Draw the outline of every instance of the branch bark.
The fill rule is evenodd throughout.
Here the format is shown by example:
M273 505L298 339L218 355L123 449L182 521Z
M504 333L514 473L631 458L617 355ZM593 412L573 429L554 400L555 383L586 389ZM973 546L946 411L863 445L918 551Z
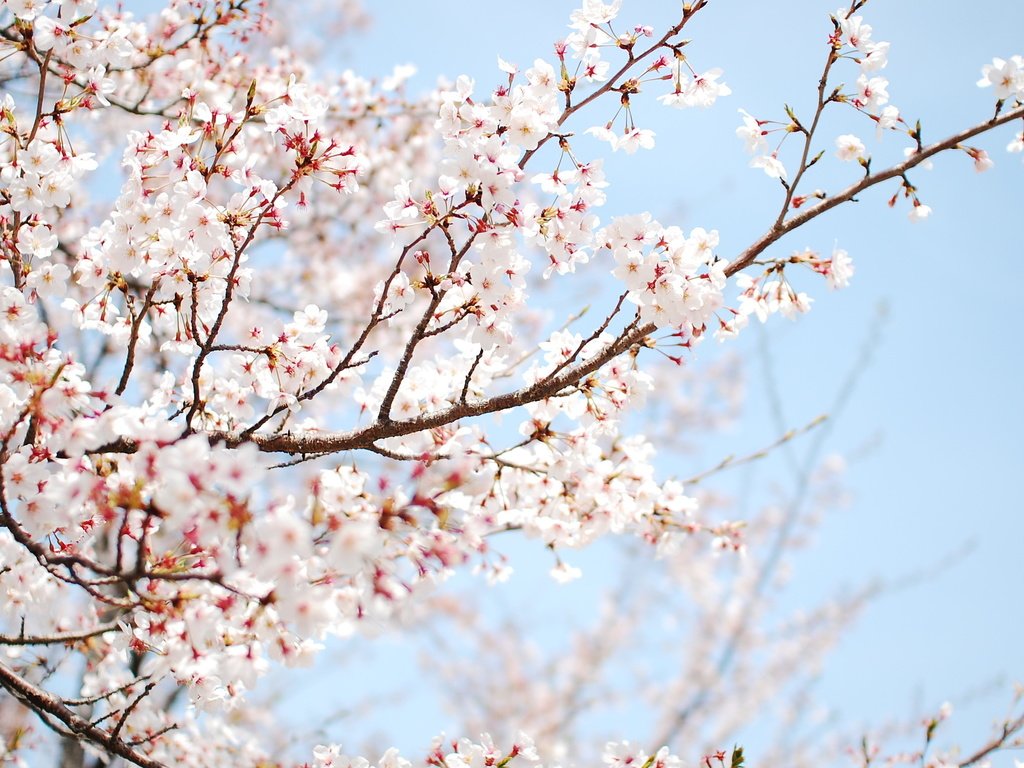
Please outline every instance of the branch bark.
M164 764L148 757L132 747L115 733L108 732L84 719L67 707L59 697L27 681L5 665L0 662L0 685L37 714L48 726L53 727L47 716L64 725L73 738L91 743L142 768L167 768Z

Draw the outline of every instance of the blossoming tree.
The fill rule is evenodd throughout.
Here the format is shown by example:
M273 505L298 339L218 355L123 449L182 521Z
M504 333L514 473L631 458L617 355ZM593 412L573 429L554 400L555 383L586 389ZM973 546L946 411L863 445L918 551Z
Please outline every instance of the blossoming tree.
M762 235L739 253L720 253L717 231L664 225L642 211L602 212L608 185L600 153L649 151L656 140L633 107L708 108L730 92L724 72L687 47L716 13L707 0L684 3L670 27L624 26L618 3L583 2L551 56L522 69L500 60L493 91L462 77L415 98L402 85L412 72L401 67L383 81L318 73L275 20L289 10L248 0L173 0L148 18L92 0L4 0L0 12L1 128L0 244L5 264L0 292L0 661L0 763L26 764L58 745L60 765L168 766L366 765L330 744L308 744L303 758L278 753L264 721L241 717L269 666L307 664L326 638L413 619L452 569L475 568L495 580L508 570L488 545L494 535L515 529L554 553L620 535L676 563L698 603L714 576L695 572L693 552L714 549L772 564L757 527L708 515L686 485L655 470L653 440L627 426L656 382L711 336L728 343L753 318L804 313L812 300L790 282L798 270L818 274L830 288L846 286L853 266L845 250L776 253L777 240L878 185L914 220L930 215L910 175L942 152L966 153L980 171L992 164L974 137L1003 128L1012 153L1024 150L1024 58L979 62L993 109L937 142L889 102L886 43L875 39L857 0L823 18L825 42L815 109L743 116L737 131L758 168L780 185L782 204ZM550 733L436 743L426 762L451 768L575 760L545 751ZM606 745L607 764L665 768L680 764L665 746ZM558 295L597 274L611 282L604 307L577 315ZM662 736L675 744L692 712L710 703L702 682L665 719ZM873 163L864 132L904 142L905 159L885 168ZM848 185L828 191L814 187L818 163L848 163ZM1013 742L1024 721L1010 718L999 736L956 764L966 766ZM826 112L843 114L849 133L824 136L819 123ZM730 656L748 645L741 618L725 636ZM780 670L815 644L812 626L782 660ZM737 768L744 759L738 751L690 756ZM757 567L745 582L752 596L763 588ZM381 768L410 764L388 749ZM557 579L575 575L558 560Z

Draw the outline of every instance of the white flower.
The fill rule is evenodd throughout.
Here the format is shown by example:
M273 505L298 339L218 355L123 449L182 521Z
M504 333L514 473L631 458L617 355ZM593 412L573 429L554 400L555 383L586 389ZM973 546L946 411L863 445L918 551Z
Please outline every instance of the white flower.
M787 177L785 167L778 159L775 153L755 157L750 163L750 167L763 169L766 174L770 177L780 179L785 181Z
M1021 134L1016 135L1006 148L1010 153L1017 153L1024 152L1024 132L1019 133Z
M765 133L757 119L752 116L744 110L740 108L739 112L743 117L743 125L736 129L736 135L745 141L745 148L747 152L753 154L766 148L767 144L764 138Z
M994 163L988 154L985 150L974 149L968 151L974 162L974 168L976 172L984 172L994 167Z
M916 202L915 202L914 206L908 215L911 221L916 222L922 221L932 214L932 210L929 206Z
M702 74L697 75L687 88L685 92L687 101L686 106L710 107L720 96L727 96L732 93L730 88L723 83L716 82L722 76L723 70L719 68L714 68Z
M58 244L58 239L55 233L48 227L43 225L23 226L18 232L17 244L19 252L23 255L30 255L38 259L48 259Z
M1024 97L1024 57L1018 56L1012 56L1008 61L1000 58L993 58L993 63L982 68L983 77L976 83L980 87L987 87L991 85L995 87L995 95L998 100L1003 100L1013 96L1019 99Z
M508 130L507 134L509 142L524 150L533 150L548 133L548 125L531 103L524 103L513 110L508 121Z
M582 577L582 571L578 568L569 565L563 562L560 562L550 570L550 574L554 580L561 584L565 584Z
M622 149L628 154L634 154L639 148L648 149L653 148L655 143L653 131L646 129L640 129L634 128L621 136L617 137L614 147L615 150Z
M888 103L889 97L887 89L889 84L887 79L880 77L869 77L862 73L857 80L858 93L852 101L856 106L870 113L877 113L879 109Z
M863 50L871 46L872 26L863 23L863 16L851 16L848 8L841 8L834 14L840 26L841 32L851 46Z
M68 267L61 263L55 264L48 262L30 272L26 282L28 287L34 289L39 296L64 296L70 282L71 273Z
M601 25L613 20L618 13L621 5L621 0L617 0L607 5L597 0L583 0L582 8L575 10L571 13L571 27L580 30L585 30L594 25Z
M43 9L48 4L49 0L7 0L5 4L10 11L17 17L24 20L29 21L33 20Z
M846 134L836 138L837 153L837 157L841 160L845 162L862 159L864 157L865 147L863 143L857 136L850 134Z
M854 269L852 260L846 251L842 249L836 248L833 252L829 270L826 276L829 287L834 289L848 287L850 278L854 273Z

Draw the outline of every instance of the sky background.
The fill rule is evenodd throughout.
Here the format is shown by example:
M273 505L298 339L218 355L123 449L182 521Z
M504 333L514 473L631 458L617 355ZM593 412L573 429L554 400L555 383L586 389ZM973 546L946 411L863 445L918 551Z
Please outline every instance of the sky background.
M1009 700L1012 681L1024 677L1022 586L1024 427L1020 293L1024 278L1021 214L1024 209L1024 163L1003 151L1013 132L1006 128L977 142L994 156L995 169L978 175L965 154L940 155L933 171L916 170L910 178L935 214L923 224L909 223L905 200L892 211L884 203L897 187L877 188L781 241L769 256L809 247L828 253L836 242L852 255L857 270L849 289L831 294L820 280L803 285L816 300L811 313L794 323L778 317L726 347L748 357L748 398L743 417L728 433L692 457L694 471L715 464L723 455L760 449L780 436L771 411L764 359L784 402L786 428L799 427L830 408L850 368L863 367L853 395L834 425L824 450L848 456L851 503L822 522L817 546L796 558L791 602L810 606L838 589L879 578L897 582L971 546L954 564L877 600L831 656L817 692L850 723L876 723L952 700L958 709L952 729L969 743L979 741ZM720 66L733 93L709 110L673 111L641 98L636 121L658 134L655 151L608 160L609 200L601 217L649 210L663 223L720 230L720 255L730 259L765 230L781 202L779 185L752 168L735 133L740 107L760 117L783 118L783 102L807 116L813 101L835 2L714 0L687 31L689 57L698 71ZM922 118L926 144L990 116L994 98L974 84L991 57L1023 53L1024 4L1018 0L979 0L975 4L876 0L863 11L878 40L890 40L889 95L907 119ZM438 75L471 74L482 94L501 81L496 55L527 68L537 56L552 59L552 43L564 34L571 2L474 3L393 1L367 4L375 25L338 45L339 59L364 76L385 76L394 64L413 62L420 69L411 90L428 89ZM371 678L405 685L408 693L386 705L377 726L413 754L451 721L416 704L429 694L401 640L384 638L375 657L358 661L365 678L348 681L355 688ZM849 131L864 138L877 168L900 157L905 142L894 133L877 142L869 122L848 109L822 127L823 173L808 183L834 190L855 178L858 169L833 160L833 138ZM674 1L626 0L619 20L663 27L678 7ZM537 584L522 549L511 591ZM691 364L696 371L722 352L708 343ZM873 339L867 366L856 363L867 339ZM538 545L537 574L551 566ZM870 330L884 304L886 317L879 332ZM772 465L766 462L759 478L771 477ZM622 722L622 738L630 738L630 722ZM1005 754L994 765L1013 764ZM740 482L739 472L721 482Z

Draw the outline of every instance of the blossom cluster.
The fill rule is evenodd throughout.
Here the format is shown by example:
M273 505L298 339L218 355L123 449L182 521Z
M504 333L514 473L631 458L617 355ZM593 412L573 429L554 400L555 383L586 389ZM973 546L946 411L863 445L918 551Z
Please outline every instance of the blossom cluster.
M447 742L443 736L435 739L426 763L433 768L483 768L496 765L507 766L539 765L543 759L529 737L521 732L508 750L499 749L489 735L484 733L477 742L464 738ZM649 765L653 768L680 768L682 761L664 746L651 758L642 750L629 742L608 742L603 749L603 763L611 768L623 768L630 765ZM367 768L373 764L363 757L351 757L342 753L339 745L319 745L314 751L313 768ZM412 765L394 749L388 749L376 763L377 768L408 768Z
M832 64L843 58L849 58L860 67L853 91L846 93L837 90L825 99L824 95L820 96L819 113L829 102L846 103L866 115L876 124L878 132L899 129L902 122L898 108L889 103L888 79L876 73L887 67L890 43L874 40L872 27L864 22L863 16L855 15L852 7L840 9L832 16L835 30L830 40L831 46L829 64L822 82L822 90ZM769 131L764 128L768 121L759 120L740 109L744 123L735 133L744 140L748 152L757 155L750 163L751 167L761 168L768 176L787 182L789 175L785 166L778 156L781 144L770 152L766 138ZM854 134L847 134L837 139L838 157L843 161L856 160L866 161L863 142ZM807 129L791 112L789 124L780 124L783 138L792 133L806 133Z
M847 253L805 251L767 263L761 276L744 273L761 251L726 261L717 229L664 225L644 211L599 218L610 184L602 158L582 156L591 135L628 155L655 142L632 114L649 83L669 89L656 100L672 107L709 107L730 93L719 69L693 70L680 33L706 2L689 3L663 37L643 23L616 32L620 2L583 1L550 61L539 57L525 70L499 59L499 85L488 92L464 75L418 98L405 93L415 69L402 65L377 82L348 71L327 75L307 61L264 4L242 0L171 0L149 19L93 0L5 0L0 8L0 81L20 84L0 104L0 476L0 634L8 651L0 671L18 678L18 700L124 760L191 766L264 764L271 750L237 714L272 664L308 664L328 639L409 620L437 587L462 566L503 581L513 569L490 545L496 534L519 530L552 552L559 581L579 574L561 555L610 535L631 534L663 556L692 544L712 553L745 551L743 524L706 517L688 485L659 471L655 445L629 421L658 390L652 347L675 364L711 330L723 339L740 331L749 316L805 312L812 299L787 283L784 267L799 264L842 288L853 273ZM835 96L887 128L902 125L880 76L888 48L857 15L838 13L830 56L852 58L862 69L854 92ZM524 736L503 753L489 741L437 744L428 762L440 768L478 768L540 759ZM582 331L563 305L567 283L611 274L616 291L603 318ZM984 69L1004 109L1020 107L1024 64L1015 56ZM606 765L676 768L680 761L663 750L650 755L625 742L605 749ZM326 745L313 754L318 766L370 765ZM838 141L839 158L869 164L863 142L848 133ZM754 151L764 151L765 123L747 115L741 133ZM786 171L771 152L754 161L785 182ZM64 682L80 687L61 710L50 706ZM408 762L388 751L379 768L407 768ZM590 103L615 110L610 122L593 116ZM786 210L825 194L787 196ZM785 131L813 137L793 116ZM65 662L84 659L76 684ZM919 217L928 211L905 182ZM184 692L186 713L170 706Z

